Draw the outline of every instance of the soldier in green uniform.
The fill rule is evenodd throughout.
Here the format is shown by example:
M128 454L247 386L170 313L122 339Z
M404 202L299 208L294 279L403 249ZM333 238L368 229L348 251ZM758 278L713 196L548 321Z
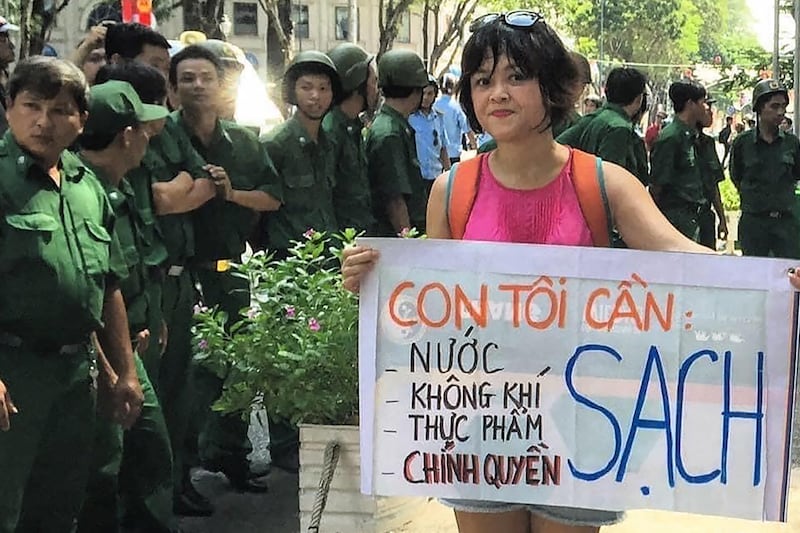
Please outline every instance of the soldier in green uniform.
M173 483L175 512L182 515L207 516L213 512L213 505L183 477L185 470L181 467L183 447L178 444L183 442L189 417L190 400L187 395L192 354L191 341L192 308L196 301L195 292L187 264L194 250L194 233L190 212L215 196L215 187L204 168L205 162L192 146L183 129L170 121L166 123L160 133L152 138L141 165L128 176L137 198L138 209L145 224L147 248L144 261L153 269L160 269L161 283L149 283L150 301L162 300L161 317L156 316L157 308L150 305L149 329L154 340L143 358L148 373L159 397L172 444L174 478ZM162 59L169 45L161 34L139 25L123 25L124 31L114 33L108 56L120 65L108 72L107 77L131 74L133 70L120 68L140 64L157 66L166 79L170 63L163 63ZM138 83L134 86L144 100L152 101L157 95L145 96L142 91L150 92L161 84L155 80L142 88ZM155 502L154 507L161 509L161 505Z
M113 227L113 211L95 175L65 149L74 142L87 116L87 85L76 66L54 58L37 56L19 62L9 84L8 131L0 143L0 207L4 215L0 221L0 301L0 469L0 533L27 531L71 532L81 505L88 476L95 418L93 377L98 377L98 398L117 423L129 428L138 417L143 399L134 364L124 304L117 282L127 274ZM94 373L93 331L97 342L99 375Z
M420 106L423 88L428 85L428 76L421 58L412 51L397 49L385 53L381 58L378 66L379 86L386 100L377 114L367 135L366 147L373 211L377 223L376 234L380 236L396 236L412 226L424 232L427 201L424 185L417 156L414 132L408 122L408 117Z
M753 107L758 119L756 127L739 134L733 142L729 167L732 181L740 193L742 214L739 224L739 239L744 255L800 258L800 245L798 221L793 213L796 181L800 178L800 140L794 135L781 131L779 127L785 115L788 102L788 93L785 87L775 80L762 80L756 84L753 93Z
M371 234L374 225L364 140L362 133L363 125L360 117L361 113L373 113L377 107L378 99L377 74L373 57L360 47L351 43L342 43L331 50L328 54L339 74L342 93L341 102L333 107L323 120L322 128L329 141L335 162L333 197L335 215L340 230L351 228Z
M269 248L278 259L286 257L293 241L301 240L304 233L310 229L333 234L339 229L335 216L332 193L335 176L334 169L336 164L331 146L325 133L321 127L323 118L340 93L338 74L332 61L324 53L317 51L303 51L294 58L284 75L283 86L283 100L297 107L295 114L285 122L271 130L263 140L263 144L278 173L283 200L279 210L265 214Z
M230 326L242 310L251 304L247 281L233 275L230 269L230 261L238 261L245 250L247 238L255 227L258 212L273 211L281 206L280 186L274 166L254 133L245 128L218 118L216 104L221 82L221 67L219 59L208 49L193 44L172 57L168 81L182 103L182 110L172 114L169 119L185 131L194 147L207 163L206 167L218 190L218 196L193 213L195 248L191 266L202 287L204 304L225 311ZM198 397L194 399L200 419L205 419L198 444L203 466L210 470L223 472L236 490L264 492L267 484L251 478L247 456L252 449L247 434L248 425L239 412L226 415L211 412L210 407L221 393L225 379L200 366L194 366L194 382ZM183 467L186 471L192 465L185 461ZM190 446L195 442L189 434Z
M145 525L150 532L168 532L173 529L170 445L160 405L141 359L152 340L148 331L149 307L160 308L160 301L150 301L148 286L155 281L144 260L146 249L144 238L146 227L137 208L135 193L124 174L140 165L156 122L164 119L168 113L164 106L143 104L132 86L124 81L113 80L94 85L90 94L89 117L79 140L81 148L80 158L99 178L114 210L116 231L128 272L120 287L126 303L130 335L137 349L136 364L145 399L141 417L125 434L125 454L130 462L132 453L137 457L134 471L129 466L127 479L132 493L137 496L136 505L143 505L147 498L143 493L150 493L151 503L159 502L161 509L150 508L150 522ZM113 532L120 530L118 497L120 468L123 457L123 435L120 426L98 419L93 466L86 498L79 522L79 532ZM164 79L155 71L156 79Z
M700 211L709 204L705 191L705 184L702 165L698 155L698 123L705 122L709 107L706 89L698 83L690 80L681 80L670 84L669 93L675 113L674 120L660 132L651 151L651 193L656 203L669 221L687 237L698 243L700 230L699 217Z
M698 132L697 147L697 155L701 170L707 202L700 210L698 215L699 221L699 243L712 249L716 249L717 238L726 241L728 234L727 223L719 189L719 185L725 178L723 168L716 150L716 140L702 131L713 124L713 114L709 105L706 110L705 120L697 125ZM706 102L710 104L716 100L710 99Z
M558 142L598 156L606 161L618 164L633 174L645 185L649 183L646 152L643 141L634 128L633 118L641 112L646 90L646 76L634 68L615 68L609 73L606 83L607 102L600 110L584 116L574 125L556 138Z

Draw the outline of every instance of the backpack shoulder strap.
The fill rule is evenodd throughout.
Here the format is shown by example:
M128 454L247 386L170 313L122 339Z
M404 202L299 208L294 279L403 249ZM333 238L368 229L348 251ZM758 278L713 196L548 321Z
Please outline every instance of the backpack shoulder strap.
M572 179L580 207L591 233L594 246L601 247L609 247L611 243L612 226L611 217L605 185L601 158L573 148L572 163Z
M464 234L477 192L478 181L481 161L484 156L478 156L453 165L450 170L447 181L445 210L452 239L461 240Z

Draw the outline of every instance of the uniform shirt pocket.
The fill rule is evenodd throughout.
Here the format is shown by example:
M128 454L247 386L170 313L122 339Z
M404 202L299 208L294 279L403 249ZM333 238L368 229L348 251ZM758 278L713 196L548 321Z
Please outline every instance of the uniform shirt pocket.
M8 229L4 239L4 247L3 254L10 258L42 258L45 254L47 245L51 243L54 233L60 229L58 221L51 215L44 213L17 213L5 215L5 219Z
M82 250L86 272L91 275L106 274L109 270L109 252L112 239L107 230L99 224L89 219L85 219L83 226L84 231L79 232L78 239Z

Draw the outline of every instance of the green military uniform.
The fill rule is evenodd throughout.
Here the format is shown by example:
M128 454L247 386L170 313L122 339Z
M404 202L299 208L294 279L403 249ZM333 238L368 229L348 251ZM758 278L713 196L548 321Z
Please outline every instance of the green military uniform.
M699 230L699 243L712 249L716 249L717 236L716 225L716 216L712 208L714 199L719 193L718 184L725 180L724 172L717 153L715 141L713 137L700 133L697 138L697 157L700 167L703 180L706 203L702 204L698 214Z
M311 139L306 129L295 116L270 131L262 142L276 169L282 191L283 202L280 208L266 216L266 223L269 247L279 257L285 256L293 241L302 240L303 233L311 229L334 234L339 228L335 217L332 192L335 178L334 168L335 164L333 151L324 131L320 128L316 143Z
M203 289L203 302L210 307L216 306L229 317L229 325L234 322L242 309L251 305L248 281L232 274L228 263L232 260L238 261L246 246L246 240L256 225L257 213L252 210L216 197L192 213L195 236L195 250L192 267ZM251 131L232 122L219 120L208 147L192 135L179 111L169 116L189 137L195 149L206 162L225 168L235 190L259 190L281 199L276 172L268 155ZM247 435L248 424L239 413L223 415L216 412L209 414L211 404L221 395L224 379L200 366L195 366L194 375L197 392L196 405L200 419L208 418L197 441L189 433L187 454L192 452L191 447L198 441L200 456L206 462L225 462L233 468L247 467L247 455L253 450Z
M188 265L194 254L194 227L191 212L158 216L158 224L167 252L163 270L164 274L162 304L163 317L167 325L168 341L166 349L161 358L158 377L158 393L172 446L175 491L179 489L183 472L183 446L191 410L188 389L192 355L191 334L193 306L197 300L191 274ZM152 139L138 172L146 173L152 183L172 181L181 171L185 171L195 178L207 175L203 168L205 162L192 145L184 129L174 120L168 119L161 133Z
M795 198L794 193L796 182L800 175L800 142L795 135L778 131L773 143L767 143L759 134L757 127L737 136L732 145L729 167L731 178L740 193L742 214L739 224L739 239L744 255L771 256L800 259L799 223L793 213Z
M334 214L340 230L351 228L371 234L374 224L366 155L362 130L362 124L360 118L350 119L338 107L334 107L323 119L322 128L329 142L335 163L333 196Z
M0 220L0 375L20 413L11 417L11 431L0 434L0 533L27 531L70 532L81 505L88 475L95 420L94 392L89 375L95 360L89 341L90 333L100 328L106 284L126 274L113 231L113 211L96 177L73 155L64 151L59 162L61 181L59 186L19 147L9 131L0 142L0 209L4 215Z
M117 496L121 487L131 498L132 512L143 516L149 526L148 531L169 531L172 526L172 459L169 438L160 405L142 359L135 355L136 369L145 399L139 418L131 429L125 432L124 441L122 427L108 420L98 418L92 469L85 502L79 521L79 533L97 532L102 533L118 531L120 527L120 509ZM137 207L133 189L125 179L116 187L104 176L102 171L84 162L100 179L115 213L115 229L129 275L119 284L125 301L131 337L146 328L151 315L150 306L160 307L160 302L150 302L149 297L150 271L144 260L145 245L142 239L146 229Z
M605 161L618 164L633 174L645 185L649 184L646 150L642 139L636 131L629 117L620 105L608 103L598 111L584 116L570 128L556 138L556 142L599 156Z
M708 205L705 189L703 173L696 144L698 133L696 128L689 126L676 117L671 123L662 129L651 151L651 177L653 185L661 187L657 201L660 208L668 220L687 237L697 242L699 238L699 214L701 207Z
M424 232L427 201L424 185L417 156L414 133L406 118L389 106L384 105L377 114L367 134L366 149L368 164L368 174L372 191L373 214L376 220L376 234L380 236L396 236L397 231L393 228L386 209L387 201L393 197L402 196L406 201L410 225Z

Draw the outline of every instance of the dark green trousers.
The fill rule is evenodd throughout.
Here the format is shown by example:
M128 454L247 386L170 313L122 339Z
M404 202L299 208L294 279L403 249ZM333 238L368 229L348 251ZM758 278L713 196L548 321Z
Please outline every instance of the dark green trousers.
M247 457L253 450L247 434L249 423L240 413L223 414L212 410L211 406L220 397L226 378L218 376L199 364L194 364L192 378L196 412L192 419L193 426L187 434L187 455L195 457L201 461L242 463L247 461ZM219 273L208 270L197 270L197 275L203 291L203 303L209 307L217 307L228 315L228 323L232 324L243 308L249 307L250 301L250 294L247 280L234 276L229 272Z
M144 395L144 402L140 417L130 430L123 432L120 426L104 419L98 419L94 452L89 484L86 497L79 521L78 533L113 533L120 530L120 522L123 511L119 494L124 494L125 510L136 526L150 532L157 533L168 532L174 526L172 478L172 458L169 438L160 405L154 389L151 384L141 359L137 355L135 359L137 372Z
M738 230L739 240L743 254L748 256L771 257L795 259L800 259L800 227L794 213L788 212L782 212L779 217L771 217L765 214L742 213L739 223Z
M70 532L81 507L88 477L95 420L95 395L89 375L94 360L88 349L84 353L72 355L46 354L0 346L0 376L20 413L11 416L11 431L0 433L0 533L31 532Z
M663 208L662 212L671 224L681 232L684 236L698 243L700 235L700 223L698 215L699 211L696 205L687 204L686 206L678 206Z
M710 205L706 205L701 207L698 213L698 225L699 229L697 242L702 245L715 250L717 241L716 220L716 216Z
M166 350L160 361L159 386L158 393L171 443L173 456L173 481L176 491L180 486L184 460L184 444L191 414L191 362L192 358L191 333L193 309L196 299L196 293L190 272L185 269L179 276L166 276L163 286L162 308L168 331L168 340Z

